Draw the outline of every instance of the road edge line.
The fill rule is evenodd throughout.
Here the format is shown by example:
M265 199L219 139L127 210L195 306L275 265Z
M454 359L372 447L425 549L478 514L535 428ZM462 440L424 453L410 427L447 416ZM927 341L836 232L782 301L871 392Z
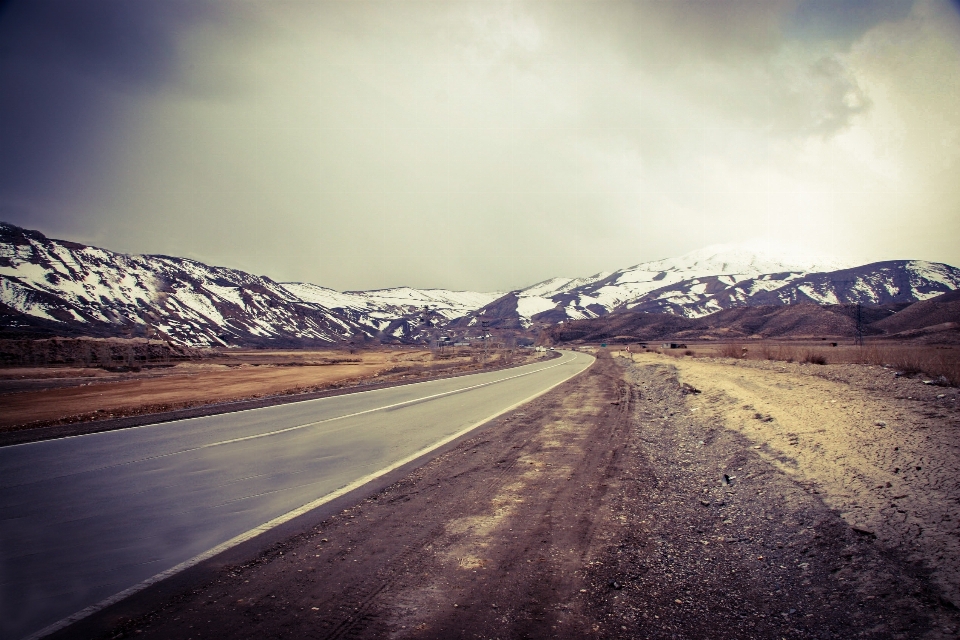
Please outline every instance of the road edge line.
M365 393L370 393L398 387L406 387L425 384L485 373L494 373L539 364L540 362L525 363L496 369L472 372L445 377L407 382L385 387L372 389L359 389L342 394L298 400L217 413L147 423L114 429L108 429L44 439L7 444L0 444L0 448L11 448L31 445L43 442L48 442L106 434L116 431L124 431L171 424L210 417L264 410L286 405L313 402L330 398ZM252 398L223 403L223 405L238 404L255 400ZM267 397L270 398L285 397L281 395ZM202 404L193 408L203 408ZM555 366L563 363L557 362ZM71 424L83 424L81 423L67 423ZM189 407L182 410L192 409Z

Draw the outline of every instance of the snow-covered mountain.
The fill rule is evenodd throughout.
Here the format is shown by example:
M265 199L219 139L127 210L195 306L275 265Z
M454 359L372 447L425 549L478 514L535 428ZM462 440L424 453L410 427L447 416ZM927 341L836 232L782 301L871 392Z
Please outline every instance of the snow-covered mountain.
M485 293L439 289L418 289L407 287L365 291L349 291L343 292L307 283L282 283L282 287L301 301L329 310L376 333L401 340L418 338L429 322L438 325L468 314L503 296L502 292Z
M823 258L803 258L742 246L713 246L670 259L647 262L611 273L600 273L584 278L553 278L507 294L408 288L342 292L309 283L279 283L265 277L170 256L127 255L65 241L49 239L40 233L0 222L0 332L4 335L156 335L183 345L262 345L334 344L358 340L415 341L444 332L453 336L474 335L480 319L494 322L494 326L519 330L624 311L647 311L694 318L737 307L810 303L829 304L861 302L869 304L910 303L960 288L960 269L943 264L919 261L889 261L854 267Z
M777 278L769 278L753 286L760 288L776 288L790 280L812 272L831 271L849 266L833 259L798 257L759 248L731 245L714 245L678 257L639 264L613 273L600 273L588 278L577 279L555 278L516 292L518 317L524 326L532 324L534 318L548 322L595 317L623 308L629 309L642 303L650 293L657 291L668 297L675 297L678 305L702 302L703 295L719 287L726 287L767 274L777 274ZM706 307L680 315L703 315L710 312Z
M674 258L644 263L608 274L604 273L580 280L557 278L514 292L471 315L497 318L501 321L521 327L596 317L619 311L642 311L666 313L695 318L733 307L810 302L825 304L851 302L879 304L922 300L960 287L960 270L943 264L918 261L890 261L855 267L830 258L792 256L788 253L731 245L715 245Z
M468 313L502 295L402 288L368 292L339 292L308 284L282 284L265 277L168 256L127 255L70 242L50 239L39 233L0 222L0 324L8 334L43 332L89 335L159 335L176 343L201 346L208 345L335 343L368 338L414 339L427 321L449 319Z
M380 327L396 318L419 312L427 308L447 319L457 318L481 307L502 296L503 292L485 293L439 289L419 289L404 287L378 290L341 292L309 283L282 283L283 288L301 300L327 308L359 313L368 318L381 319Z

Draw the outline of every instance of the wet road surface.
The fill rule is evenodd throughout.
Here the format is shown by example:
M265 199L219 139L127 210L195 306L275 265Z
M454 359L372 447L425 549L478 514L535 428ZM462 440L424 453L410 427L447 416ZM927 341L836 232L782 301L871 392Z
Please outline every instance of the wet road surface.
M587 368L594 360L587 354L564 352L560 358L516 368L183 421L0 448L0 638L25 637L266 523L421 453L550 388Z

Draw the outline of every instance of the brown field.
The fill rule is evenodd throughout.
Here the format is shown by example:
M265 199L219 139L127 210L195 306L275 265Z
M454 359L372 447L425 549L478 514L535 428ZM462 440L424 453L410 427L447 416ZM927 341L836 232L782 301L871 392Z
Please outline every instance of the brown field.
M97 368L65 367L13 367L0 369L0 431L165 411L200 405L307 392L349 386L371 380L390 382L474 370L485 366L476 350L465 349L439 354L426 349L369 349L352 354L342 351L235 351L215 357L168 366L120 372L112 372ZM525 357L510 351L489 353L486 366L503 365Z

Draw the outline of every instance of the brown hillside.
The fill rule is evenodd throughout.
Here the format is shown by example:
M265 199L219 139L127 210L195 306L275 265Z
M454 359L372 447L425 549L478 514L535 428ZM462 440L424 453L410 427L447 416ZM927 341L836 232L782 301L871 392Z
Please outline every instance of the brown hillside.
M871 327L879 329L888 334L912 331L951 322L960 324L960 289L923 301L917 302L889 317L872 324Z
M610 342L649 341L665 339L693 340L707 338L744 338L754 336L768 338L831 336L854 336L856 322L840 310L813 304L799 304L782 306L741 307L722 311L696 319L690 319L674 315L643 312L625 312L588 320L569 322L551 328L546 334L547 339L556 342L584 341L589 342L605 341Z
M765 338L780 337L835 336L852 336L855 332L855 322L848 317L829 308L814 304L798 304L796 305L748 307L735 308L719 312L703 318L718 328L726 328L730 333L751 336L757 335Z
M686 330L706 328L707 323L669 314L638 312L625 312L587 320L572 321L553 326L545 332L546 342L569 342L573 341L600 342L604 341L621 342L656 340L675 335Z

